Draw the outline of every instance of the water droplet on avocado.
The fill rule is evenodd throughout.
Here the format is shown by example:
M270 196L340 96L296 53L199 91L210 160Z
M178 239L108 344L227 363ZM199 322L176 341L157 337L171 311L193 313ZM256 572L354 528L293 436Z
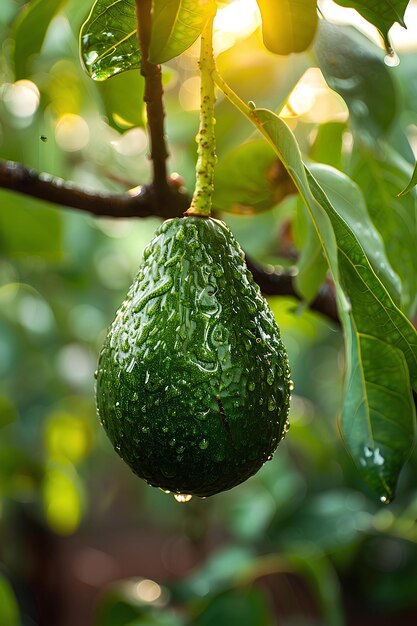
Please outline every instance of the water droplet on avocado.
M192 495L186 494L174 494L174 496L175 500L179 503L186 503L191 501L192 499Z
M147 250L146 257L106 339L98 364L97 401L100 418L120 454L136 473L150 483L183 497L192 491L202 496L210 496L242 482L260 468L275 449L288 412L289 380L286 353L273 317L245 265L239 245L225 225L216 220L189 217L169 219L157 232ZM123 410L114 408L116 400L121 401ZM123 354L122 345L128 345L128 355ZM246 453L237 455L236 446Z

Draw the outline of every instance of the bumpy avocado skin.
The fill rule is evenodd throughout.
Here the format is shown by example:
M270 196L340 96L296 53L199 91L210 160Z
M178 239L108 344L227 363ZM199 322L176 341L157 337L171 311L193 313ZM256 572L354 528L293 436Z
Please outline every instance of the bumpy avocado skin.
M233 235L222 222L209 218L188 217L171 219L163 223L145 251L143 263L109 331L99 358L97 374L97 402L99 417L115 449L136 474L153 486L176 493L210 496L239 484L255 473L272 454L283 436L288 415L290 392L290 377L287 356L274 317L246 266L243 253Z

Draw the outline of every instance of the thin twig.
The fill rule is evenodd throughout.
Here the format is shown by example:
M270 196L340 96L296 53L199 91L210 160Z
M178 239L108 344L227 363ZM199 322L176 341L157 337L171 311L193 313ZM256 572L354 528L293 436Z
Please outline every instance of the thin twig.
M162 198L166 198L168 187L166 162L169 155L165 138L165 132L164 123L165 115L163 103L163 91L161 69L159 65L152 64L148 60L152 26L151 12L152 8L152 0L136 0L137 32L139 44L141 51L141 73L145 80L144 102L146 103L147 119L151 149L150 153L153 169L153 184L156 194Z

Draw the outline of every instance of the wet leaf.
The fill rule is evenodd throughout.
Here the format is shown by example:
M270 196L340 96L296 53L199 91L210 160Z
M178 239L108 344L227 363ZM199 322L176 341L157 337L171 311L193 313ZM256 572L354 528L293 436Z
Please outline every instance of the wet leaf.
M136 25L135 0L96 0L87 19L82 27L80 37L80 54L86 70L94 80L102 81L128 70L140 68L140 52L137 38Z
M384 52L363 35L351 27L330 24L322 20L320 24L319 32L315 42L314 49L319 66L329 86L342 96L348 107L351 121L355 129L359 131L362 137L376 138L387 132L396 118L397 112L397 97L395 85L389 69L384 62Z
M393 497L399 473L413 446L415 426L415 410L411 392L410 381L417 387L417 332L409 321L397 307L384 285L375 273L357 235L345 218L331 202L312 174L304 167L296 140L284 122L270 111L258 109L254 113L265 135L290 173L304 200L322 243L338 292L338 306L345 332L347 357L346 390L342 421L342 425L345 441L361 473L381 497L388 501Z
M387 51L391 50L388 33L394 23L398 23L404 27L406 27L403 19L405 12L410 0L335 0L336 3L342 6L356 9L364 18L375 26L379 31L384 40Z
M167 61L181 54L193 44L201 33L208 20L216 12L216 4L214 0L153 0L153 9L152 32L149 54L149 59L152 63L159 64Z
M286 0L257 0L262 16L262 31L264 44L271 52L281 55L286 55L295 52L301 52L307 49L313 41L317 29L318 19L316 5L316 0L299 0L293 3Z

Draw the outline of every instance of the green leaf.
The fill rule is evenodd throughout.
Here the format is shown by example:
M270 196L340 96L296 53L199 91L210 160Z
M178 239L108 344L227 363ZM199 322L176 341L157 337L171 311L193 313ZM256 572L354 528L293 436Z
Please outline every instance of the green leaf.
M286 55L295 52L301 52L307 49L312 42L316 33L318 21L316 0L300 0L296 2L289 0L257 0L262 16L262 31L264 44L271 52L281 55Z
M338 290L338 305L345 331L347 355L346 394L342 422L346 443L361 473L383 499L389 500L393 497L399 473L413 446L415 423L415 411L411 396L410 381L417 387L417 332L409 321L396 306L387 290L374 271L357 235L330 201L311 173L304 167L296 140L286 124L271 111L256 109L253 113L270 143L274 146L279 157L286 166L306 204L319 236ZM392 379L386 374L391 371Z
M47 31L51 21L67 0L35 0L26 5L17 17L13 27L14 45L13 57L15 70L15 78L20 79L28 77L31 71L31 64L35 55L39 54Z
M384 53L368 39L363 35L351 27L333 25L322 20L320 24L319 33L315 43L314 49L319 66L329 86L342 96L348 107L352 123L355 129L359 131L362 137L374 138L384 134L389 130L397 115L397 95L395 85L389 69L384 62Z
M309 303L313 301L325 279L328 267L326 260L323 254L322 245L312 222L303 203L299 203L295 225L296 237L296 245L301 250L299 258L297 263L298 273L295 277L295 282L298 293L302 296L305 301Z
M228 212L246 214L256 213L270 209L280 202L289 193L294 193L292 182L285 169L278 161L274 150L262 140L248 142L233 149L224 157L217 162L216 169L216 186L213 201L215 207L220 210Z
M357 146L353 156L353 164L352 175L361 188L367 200L367 204L370 215L376 227L383 237L388 258L394 270L400 278L402 283L402 309L412 318L417 308L417 193L415 189L411 189L407 195L400 198L397 197L398 190L406 185L411 176L412 167L388 146L379 145L377 152L363 146Z
M0 574L0 623L9 626L20 626L19 608L11 586L5 577Z
M216 0L153 0L152 34L149 52L149 59L151 63L158 64L165 62L181 54L191 46L201 34L209 18L216 13Z
M398 193L398 197L401 197L405 195L411 191L417 184L417 161L416 163L410 180L404 189Z
M316 138L310 152L310 158L317 162L341 169L342 163L343 136L347 125L343 122L333 122L333 121L319 125Z
M80 35L80 52L86 71L94 80L102 81L128 70L140 68L140 52L137 38L135 4L135 0L96 0L87 19L82 27Z
M358 240L375 273L384 285L395 303L399 303L401 292L401 283L398 277L394 272L387 258L383 241L369 216L361 190L350 178L341 172L331 167L319 164L310 164L309 170L324 191L328 199L339 215L347 224Z
M142 127L144 124L143 112L141 103L143 99L144 85L144 80L138 71L128 71L115 77L110 81L104 81L98 85L109 123L114 128L119 131L123 131L134 126Z
M379 31L384 40L387 51L391 51L388 33L393 24L397 22L402 26L406 28L404 21L404 15L410 0L335 0L336 3L342 6L356 9L364 18L375 26Z
M61 217L57 210L46 206L39 201L17 196L12 192L1 191L0 196L0 248L3 254L13 257L30 256L37 256L54 261L59 260L61 256L62 232L62 226Z

